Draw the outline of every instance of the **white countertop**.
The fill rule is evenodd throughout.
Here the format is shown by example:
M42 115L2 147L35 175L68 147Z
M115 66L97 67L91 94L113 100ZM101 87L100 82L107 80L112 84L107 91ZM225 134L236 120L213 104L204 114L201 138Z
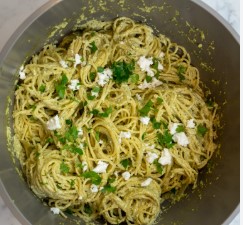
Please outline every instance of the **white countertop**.
M23 21L38 8L49 0L0 0L0 34L1 32L0 41L0 51L10 36ZM240 0L202 0L214 9L229 22L236 31L240 34ZM3 225L21 225L6 206L0 195L0 224ZM239 213L230 225L240 225L240 218Z

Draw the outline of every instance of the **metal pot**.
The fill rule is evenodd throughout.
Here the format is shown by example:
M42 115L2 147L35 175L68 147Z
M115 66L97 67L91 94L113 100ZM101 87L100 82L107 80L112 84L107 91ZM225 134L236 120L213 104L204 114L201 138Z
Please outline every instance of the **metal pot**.
M151 1L147 0L119 1L110 0L98 1L68 0L70 1L51 1L38 10L26 20L12 36L0 54L0 94L1 98L0 109L0 120L3 127L0 132L0 193L13 213L22 224L75 224L74 218L70 217L66 219L52 214L49 209L38 199L34 195L25 182L18 174L19 165L11 153L13 149L12 140L7 140L7 133L11 132L12 119L7 117L8 112L11 116L11 108L6 112L6 107L10 99L14 99L14 84L17 79L17 71L21 64L30 56L40 50L45 43L60 39L62 35L68 33L76 23L83 23L94 18L100 20L111 20L118 16L127 16L139 21L145 22L154 27L157 31L166 35L173 41L185 46L191 56L193 65L199 68L201 77L221 107L223 129L219 133L218 141L221 145L220 157L213 157L214 167L209 174L205 168L200 175L200 178L206 185L193 192L176 204L171 206L159 216L158 224L185 224L189 225L222 224L228 224L239 211L240 187L239 182L240 166L240 117L239 113L240 99L240 59L239 36L212 10L202 3L195 0L191 1L185 0L157 0ZM64 24L61 30L54 27L60 23ZM86 224L80 220L80 224Z

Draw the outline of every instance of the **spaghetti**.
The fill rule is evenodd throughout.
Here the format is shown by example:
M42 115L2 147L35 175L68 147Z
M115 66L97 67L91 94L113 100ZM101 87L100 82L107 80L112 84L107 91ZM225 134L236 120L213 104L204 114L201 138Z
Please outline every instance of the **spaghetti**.
M200 80L198 70L191 65L190 56L184 48L172 42L163 35L154 36L152 29L147 25L136 23L128 18L122 17L110 22L100 22L98 27L93 21L84 26L82 32L76 31L64 38L58 46L48 45L20 70L20 81L15 93L14 123L15 139L21 147L20 159L25 176L30 187L37 196L46 200L54 213L60 213L64 216L67 209L75 215L84 218L94 219L102 217L110 224L116 224L124 222L128 224L153 224L160 212L160 204L166 199L177 200L181 198L186 188L191 184L196 187L199 170L205 166L216 148L214 141L216 134L214 128L214 121L216 117L216 107L207 107L203 92L199 84Z

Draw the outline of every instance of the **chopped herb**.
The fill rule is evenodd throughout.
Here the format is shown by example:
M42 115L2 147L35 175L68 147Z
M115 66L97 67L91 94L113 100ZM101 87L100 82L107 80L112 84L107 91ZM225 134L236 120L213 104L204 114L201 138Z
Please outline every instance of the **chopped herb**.
M100 134L97 130L95 133L95 138L98 143L100 139Z
M139 110L141 116L143 116L143 117L148 115L149 112L153 104L154 103L150 100L149 100L142 109Z
M99 93L101 89L99 86L96 86L92 88L92 91L96 93Z
M114 62L111 66L111 68L113 72L113 79L116 83L121 84L123 82L127 82L129 78L133 73L133 71L135 67L135 62L134 60L130 62L132 63L127 63L123 61Z
M112 178L108 178L108 183L110 183L110 184L114 182L116 178L114 177L110 177Z
M151 121L154 129L160 129L161 123L162 122L157 122L155 118L156 117L151 117Z
M30 105L30 107L32 110L33 112L35 110L37 106L35 105Z
M91 47L90 46L91 52L91 53L95 53L98 49L94 41L90 43Z
M163 103L163 99L160 97L158 97L157 100L157 104L159 104Z
M95 109L94 109L91 111L89 112L95 116L106 117L107 117L111 114L112 110L112 107L110 107L106 109L105 108L104 112L99 112L99 110Z
M209 129L204 126L205 125L199 124L197 127L197 132L200 136L204 137L204 136L208 130Z
M42 94L46 89L46 85L43 84L39 87L39 90Z
M69 145L65 145L64 148L65 149L71 152L76 154L76 153L80 155L83 155L83 150L82 149L78 147L73 144Z
M93 96L89 94L87 96L88 100L93 100L97 97L95 96Z
M68 125L72 125L72 120L68 119L64 121L66 122L65 123Z
M155 77L158 78L159 74L159 68L158 70L159 64L159 60L155 58L153 58L153 63L151 67L156 70L156 72Z
M158 162L158 159L155 159L153 163L156 167L158 173L161 174L163 173L163 169L162 165Z
M104 67L97 67L97 71L100 73L103 73L104 71Z
M167 123L162 121L162 124L164 129L168 129L168 124Z
M107 183L109 184L106 184L102 190L102 192L115 192L116 191L116 187L112 186L110 185L112 184Z
M71 188L73 188L75 183L75 180L71 179L72 180L67 182L69 183Z
M170 148L174 145L173 141L172 136L169 132L170 131L166 130L165 131L163 135L160 133L157 134L158 142L162 147Z
M41 153L37 152L35 154L35 158L39 158L40 154Z
M185 75L184 77L186 70L187 69L183 66L181 64L177 69L177 74L179 78L180 82L181 81L185 80Z
M84 212L89 215L91 215L93 211L91 207L87 202L84 206Z
M131 159L127 158L128 159L125 159L120 162L122 166L126 169L130 166L132 165L132 163Z
M85 178L89 178L91 179L91 183L97 185L99 185L100 184L102 179L99 175L99 174L93 171L89 171L85 172L81 175Z
M147 133L145 131L142 135L142 140L144 140Z
M152 82L152 77L147 75L145 78L148 83Z
M179 133L184 131L184 129L183 125L178 125L176 129L176 132Z
M77 127L73 126L71 126L65 134L65 138L69 141L71 142L76 140L78 137L78 131Z
M129 79L130 79L131 83L135 83L136 84L139 80L139 75L137 74L132 74Z
M63 162L60 164L60 169L61 173L68 173L70 169L68 165Z
M91 81L93 82L94 81L96 77L96 73L94 72L90 72L90 75L89 76Z
M46 143L54 143L54 142L53 138L49 137L48 139L47 137Z
M59 97L62 99L64 98L65 94L66 86L68 82L68 80L67 76L63 73L61 75L62 77L60 83L55 87L56 91L57 92Z
M99 115L99 110L95 109L94 109L91 111L89 112L95 116Z
M112 112L112 107L110 107L106 109L105 110L103 113L99 113L99 116L104 117L108 117Z
M55 129L54 134L62 144L65 144L66 142L66 138L61 136L60 133L59 135Z

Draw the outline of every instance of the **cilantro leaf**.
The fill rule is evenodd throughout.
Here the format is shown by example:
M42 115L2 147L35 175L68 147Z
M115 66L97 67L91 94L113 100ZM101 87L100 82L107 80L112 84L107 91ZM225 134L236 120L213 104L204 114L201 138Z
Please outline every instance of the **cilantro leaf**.
M166 130L165 131L163 135L160 133L157 134L158 142L162 147L170 148L174 145L173 141L172 136L169 132L170 131Z
M73 126L72 127L71 126L65 134L65 138L69 141L71 142L76 140L78 137L78 131L77 127Z
M184 131L184 129L183 125L178 125L176 129L176 132L179 133Z
M112 184L107 183L109 184L106 184L102 190L102 192L115 192L116 191L116 187L112 186L110 185Z
M142 140L144 140L147 133L145 131L142 135Z
M183 80L185 80L185 75L184 77L186 70L186 68L184 66L180 65L177 69L177 74L179 78L179 79L182 83Z
M90 43L91 47L90 46L91 52L91 53L95 53L98 49L95 43L95 41L94 41Z
M139 75L137 74L132 74L129 79L130 79L131 83L135 83L136 84L139 80Z
M160 97L158 97L157 100L157 104L162 104L163 103L163 99Z
M104 117L108 117L112 112L112 107L110 107L106 109L105 110L103 113L99 113L99 116Z
M60 82L55 88L58 95L61 99L63 99L65 95L66 88L67 82L68 84L68 79L66 75L63 73L61 75L62 77Z
M200 123L197 127L197 134L198 134L203 137L204 137L206 133L208 130L208 128L201 124Z
M96 93L99 93L101 89L99 86L96 86L92 88L92 91Z
M154 129L160 129L161 123L162 122L157 122L155 118L156 117L151 117L151 121Z
M132 63L127 63L123 61L114 62L111 66L111 68L113 72L113 79L116 83L121 84L123 82L127 82L129 78L133 73L133 71L135 68L135 62L134 60L130 62Z
M104 67L97 67L97 71L100 73L103 73L104 71Z
M152 82L152 77L147 75L145 78L148 83Z
M155 159L153 163L156 167L158 173L161 174L163 173L163 169L162 165L158 162L158 159Z
M100 184L102 179L99 175L99 174L93 171L89 171L85 172L81 175L85 178L87 178L91 179L91 183L97 185L99 185Z
M54 142L53 138L49 137L48 137L46 141L46 143L54 143Z
M64 121L66 122L65 123L68 125L72 125L72 120L68 119Z
M46 85L43 84L39 87L39 90L42 94L46 89Z
M89 94L87 96L88 100L93 100L97 97L95 96L93 96Z
M128 159L125 159L120 162L122 166L126 169L133 164L132 163L132 162L130 158L126 158Z
M72 180L67 182L69 183L71 188L73 188L75 183L75 180L71 179Z
M70 169L68 165L63 162L60 164L60 169L61 173L68 173Z
M94 81L96 77L96 73L94 72L90 72L90 75L89 76L91 81L93 82Z
M95 109L94 109L91 111L89 112L95 116L99 115L99 110Z
M141 116L143 116L143 117L148 115L149 112L153 104L154 103L150 100L149 100L142 109L139 110Z

